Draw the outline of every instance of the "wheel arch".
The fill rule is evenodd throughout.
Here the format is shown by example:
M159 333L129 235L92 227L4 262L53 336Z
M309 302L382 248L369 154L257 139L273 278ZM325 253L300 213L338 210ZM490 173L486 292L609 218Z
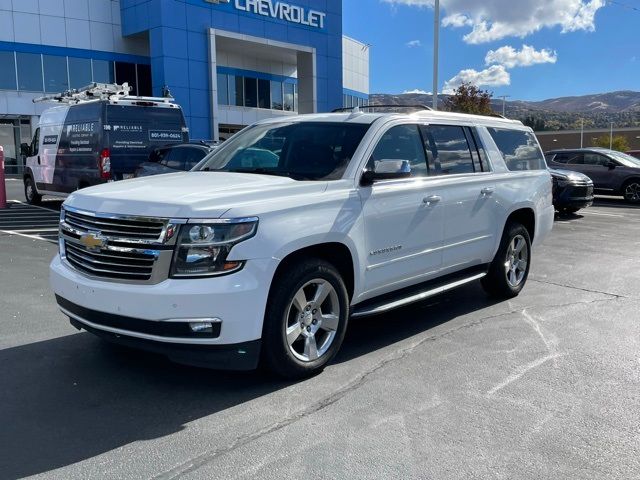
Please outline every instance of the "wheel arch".
M528 205L514 209L508 216L503 227L502 232L503 234L509 222L516 222L522 224L528 232L532 243L534 240L536 232L536 215L534 209Z
M272 284L277 280L278 276L284 274L288 267L303 259L312 258L318 258L330 263L337 269L344 281L349 295L349 299L352 300L356 287L356 274L354 257L350 248L344 243L337 241L331 241L327 242L317 243L295 249L286 254L279 262L274 273Z

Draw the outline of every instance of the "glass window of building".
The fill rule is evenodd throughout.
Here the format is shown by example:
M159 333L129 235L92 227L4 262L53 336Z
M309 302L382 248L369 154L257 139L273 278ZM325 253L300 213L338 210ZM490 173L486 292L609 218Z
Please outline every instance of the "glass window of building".
M0 69L0 90L16 90L17 88L15 66L15 61L14 52L6 52L2 51L0 54L0 65L3 65Z
M266 80L258 79L258 108L266 109L270 109L270 89L271 85L270 81Z
M109 61L99 60L92 60L93 76L93 81L100 83L114 83L114 67L113 62Z
M228 77L226 74L217 74L217 85L218 105L229 105L229 98Z
M30 91L41 92L44 90L43 85L42 64L41 55L37 54L18 52L16 54L18 77L18 89L24 91Z
M68 90L69 86L67 66L67 57L47 55L43 55L44 78L45 92L53 93L62 92Z
M257 86L257 79L245 77L244 80L244 86L245 102L244 106L247 107L256 108L258 99Z
M294 83L284 83L284 111L294 111Z
M239 106L244 106L244 82L243 77L229 75L229 101L230 105Z
M115 62L115 80L118 84L122 85L126 82L131 88L131 94L136 95L137 93L136 65L131 63L123 62Z
M278 110L283 110L283 91L282 82L276 81L271 81L271 109Z
M81 88L89 85L92 81L91 59L69 57L68 60L70 88L75 89Z
M136 69L137 67L138 92L138 95L143 96L152 96L153 94L152 84L151 69L151 65L141 64L137 64Z

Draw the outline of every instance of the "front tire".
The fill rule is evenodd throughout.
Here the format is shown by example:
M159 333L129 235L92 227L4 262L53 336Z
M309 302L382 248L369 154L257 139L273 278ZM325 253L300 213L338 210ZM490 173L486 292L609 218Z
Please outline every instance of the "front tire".
M34 182L31 176L27 176L24 180L24 188L25 198L28 204L33 205L40 205L42 200L42 196L38 193Z
M521 224L514 222L509 222L505 228L498 251L489 269L488 273L482 280L482 286L488 294L494 297L504 299L512 298L519 295L527 281L531 262L531 241L527 229Z
M626 183L623 188L623 195L625 200L630 203L636 204L640 204L640 180L635 179Z
M349 314L349 297L343 280L334 266L320 259L309 259L291 267L280 273L275 279L268 300L263 329L263 361L268 369L280 376L291 379L304 378L322 370L336 355L343 341L347 326Z

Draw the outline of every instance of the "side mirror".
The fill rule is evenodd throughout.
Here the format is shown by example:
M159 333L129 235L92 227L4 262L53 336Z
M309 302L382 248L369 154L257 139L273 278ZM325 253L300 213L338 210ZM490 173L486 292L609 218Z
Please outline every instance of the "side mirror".
M382 180L387 180L407 178L411 176L411 167L408 160L381 160L375 162L374 170L365 170L361 178L361 186L370 186L377 181Z
M607 163L607 167L611 170L615 169L617 166L616 162L610 161Z
M26 157L30 157L31 155L31 148L29 144L25 143L21 143L20 148L21 155L25 156Z

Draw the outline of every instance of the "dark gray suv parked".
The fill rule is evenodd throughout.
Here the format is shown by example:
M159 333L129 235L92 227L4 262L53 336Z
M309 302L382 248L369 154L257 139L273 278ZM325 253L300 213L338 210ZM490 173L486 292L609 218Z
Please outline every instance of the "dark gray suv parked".
M592 179L596 193L612 195L621 195L629 202L636 204L640 203L640 160L627 154L611 150L599 148L584 148L586 149L558 150L550 151L545 154L547 162L550 168L576 171L584 174Z

